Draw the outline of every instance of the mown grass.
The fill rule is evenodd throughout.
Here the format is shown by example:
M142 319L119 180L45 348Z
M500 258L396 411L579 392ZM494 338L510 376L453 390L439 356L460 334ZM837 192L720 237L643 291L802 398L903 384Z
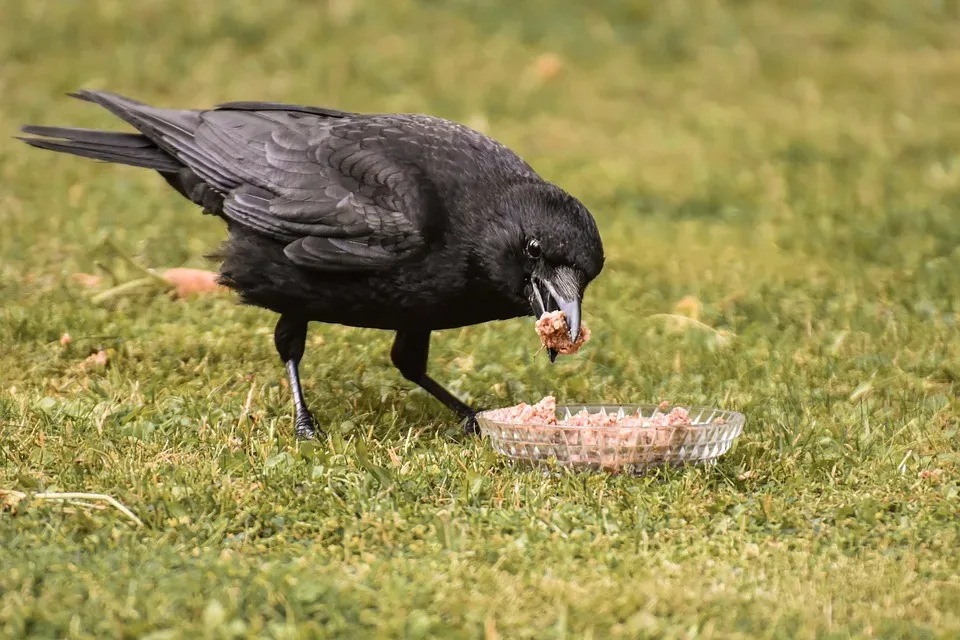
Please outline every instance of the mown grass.
M10 137L23 122L114 127L110 115L62 95L81 86L106 88L162 105L207 106L220 101L261 98L370 111L424 111L468 122L514 147L540 171L583 199L599 219L608 265L587 296L586 317L595 338L582 353L551 366L540 356L529 319L440 333L432 349L432 372L471 402L493 407L556 393L561 400L710 403L745 412L748 426L736 447L713 468L662 472L640 479L513 469L479 441L461 439L451 416L388 366L389 334L332 327L314 327L303 371L308 399L330 438L313 446L294 442L289 395L271 341L273 316L220 295L185 301L143 293L96 305L68 275L115 263L100 245L105 233L147 266L210 266L203 258L224 237L220 222L200 215L151 173L41 153L9 140L0 146L0 488L8 490L99 492L118 498L145 523L137 528L118 511L29 498L0 511L0 635L7 637L702 637L956 637L960 632L960 401L960 83L960 27L956 2L541 2L209 2L6 2L0 27L0 131ZM686 295L699 300L701 322L734 336L724 345L710 329L674 333L654 314L671 313ZM105 369L79 366L97 348L110 354Z

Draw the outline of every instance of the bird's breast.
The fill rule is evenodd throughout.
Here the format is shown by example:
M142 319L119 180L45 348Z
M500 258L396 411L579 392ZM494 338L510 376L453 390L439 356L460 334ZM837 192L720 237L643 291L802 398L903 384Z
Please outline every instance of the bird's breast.
M272 310L278 313L297 315L309 320L357 327L395 330L411 328L437 330L454 328L516 317L528 312L523 306L498 293L496 287L480 278L458 260L446 260L442 254L433 256L432 260L398 266L378 271L349 273L316 271L299 267L288 260L279 249L258 239L254 244L235 245L237 250L228 251L221 269L229 286L238 292L246 303Z

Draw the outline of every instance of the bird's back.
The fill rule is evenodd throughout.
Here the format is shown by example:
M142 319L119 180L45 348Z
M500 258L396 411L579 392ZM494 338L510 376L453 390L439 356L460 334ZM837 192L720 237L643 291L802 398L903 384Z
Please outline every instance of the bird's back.
M453 198L472 188L494 191L499 183L538 178L531 166L509 148L492 138L462 124L434 116L412 113L357 114L344 113L335 117L292 111L236 111L219 109L200 112L200 132L207 126L244 128L246 137L254 144L262 144L264 140L288 130L297 132L315 151L316 157L321 158L340 149L353 151L357 148L379 153L399 164L415 167L442 192L449 192Z

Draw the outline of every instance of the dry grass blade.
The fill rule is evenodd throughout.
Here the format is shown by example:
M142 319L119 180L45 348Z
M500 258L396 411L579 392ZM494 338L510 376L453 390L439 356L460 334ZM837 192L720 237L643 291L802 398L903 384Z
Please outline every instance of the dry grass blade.
M663 319L671 321L678 325L683 325L700 329L713 333L721 343L726 342L737 335L735 333L723 330L719 330L696 319L685 315L665 313L648 315L645 319L652 320Z
M155 284L155 280L149 277L145 277L129 281L116 286L101 292L91 297L91 301L96 304L103 302L109 299L136 289L147 286L151 284ZM172 288L172 285L164 285L168 288Z
M143 527L144 523L127 507L111 496L105 494L78 492L44 492L32 494L11 490L0 490L0 504L14 506L28 498L40 500L61 501L77 506L99 509L105 508L95 502L105 502L120 512L138 527Z

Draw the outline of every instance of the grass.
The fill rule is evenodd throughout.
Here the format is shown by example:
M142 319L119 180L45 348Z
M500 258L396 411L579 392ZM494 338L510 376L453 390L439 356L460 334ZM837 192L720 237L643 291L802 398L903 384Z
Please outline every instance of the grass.
M210 266L202 257L223 239L222 224L192 208L149 172L41 153L9 140L0 149L0 484L6 508L0 509L0 635L7 637L96 637L809 638L945 638L960 635L960 216L960 25L957 2L688 2L362 2L358 0L199 3L40 0L6 4L0 27L0 132L10 137L23 122L114 127L110 115L62 95L81 86L108 88L159 105L203 106L255 97L368 111L424 111L460 120L490 132L585 202L598 219L608 254L607 268L589 292L584 314L595 338L581 354L548 365L527 319L443 332L435 337L430 369L470 402L495 407L554 393L562 400L709 403L746 413L745 434L717 466L633 478L541 472L509 466L480 441L461 439L451 416L388 366L388 333L314 326L303 369L308 399L330 438L314 445L294 442L290 398L270 339L274 317L220 294L181 302L146 289L94 305L68 274L109 266L122 278L140 277L102 248L107 237L149 267ZM104 500L34 498L56 492L106 494L130 509L143 527ZM107 366L80 366L98 348L108 355ZM663 314L697 316L679 332Z

